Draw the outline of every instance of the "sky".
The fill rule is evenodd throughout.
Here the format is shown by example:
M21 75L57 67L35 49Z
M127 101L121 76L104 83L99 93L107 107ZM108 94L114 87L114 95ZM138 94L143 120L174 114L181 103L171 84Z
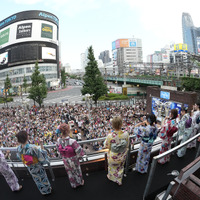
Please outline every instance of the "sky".
M178 43L182 43L182 13L186 12L190 14L193 20L194 26L200 27L200 17L199 13L200 1L196 0L170 0L166 1L158 0L142 0L138 1L134 0L8 0L1 3L0 21L15 13L27 10L41 10L53 13L55 15L59 18L59 39L61 43L61 60L63 64L69 63L72 69L76 69L81 67L80 62L80 54L85 52L86 48L92 45L96 59L98 59L99 53L105 50L110 50L110 57L112 57L112 42L121 38L131 38L133 37L142 39L143 55L143 60L146 61L147 55L152 54L156 51L158 51L166 45L172 42Z

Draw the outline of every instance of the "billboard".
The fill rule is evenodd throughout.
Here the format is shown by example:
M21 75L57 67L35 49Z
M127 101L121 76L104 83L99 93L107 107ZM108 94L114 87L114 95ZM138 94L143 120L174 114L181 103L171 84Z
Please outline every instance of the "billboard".
M113 42L112 43L112 50L115 50L116 48L125 47L137 47L138 46L137 41L137 39L132 38L130 39L119 39Z
M52 25L42 23L41 28L41 37L43 38L47 38L52 39L53 37L53 26L50 26Z
M129 47L129 40L127 39L120 39L120 47Z
M10 28L9 28L5 30L4 29L1 33L0 31L0 45L2 45L8 42L9 40Z
M112 50L115 50L116 48L116 42L114 42L116 41L112 42Z
M175 102L166 100L167 99L156 98L158 97L152 97L152 113L156 116L158 121L162 121L166 116L169 116L171 109L177 109L179 114L180 114L181 110L182 103ZM183 105L186 107L188 107L188 105L186 104Z
M42 47L42 59L45 59L56 60L56 49L48 47Z
M137 45L136 39L129 39L129 47L136 47Z
M184 44L180 43L178 44L174 44L174 52L187 52L187 44Z
M32 23L25 23L17 25L17 28L16 39L31 37L32 33Z
M7 52L0 54L0 65L3 65L8 63L8 52Z

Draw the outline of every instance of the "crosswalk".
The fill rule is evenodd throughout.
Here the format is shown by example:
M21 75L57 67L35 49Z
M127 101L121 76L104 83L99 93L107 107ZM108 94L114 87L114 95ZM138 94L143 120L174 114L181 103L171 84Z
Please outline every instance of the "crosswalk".
M73 96L67 95L69 96L64 96L56 98L49 99L45 100L44 101L45 104L58 103L81 103L83 98L82 96L78 95Z

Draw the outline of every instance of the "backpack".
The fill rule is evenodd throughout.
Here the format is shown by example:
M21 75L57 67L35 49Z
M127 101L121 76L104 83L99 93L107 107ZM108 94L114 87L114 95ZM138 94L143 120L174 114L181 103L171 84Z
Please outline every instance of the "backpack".
M190 117L186 120L185 124L185 128L190 128L192 124L192 118Z

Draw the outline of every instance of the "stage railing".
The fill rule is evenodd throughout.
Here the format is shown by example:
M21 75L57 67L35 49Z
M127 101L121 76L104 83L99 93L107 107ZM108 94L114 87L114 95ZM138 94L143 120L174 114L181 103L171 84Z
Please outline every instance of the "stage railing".
M165 157L166 156L171 154L175 152L183 147L184 147L194 140L196 140L199 136L200 138L200 133L199 133L193 137L189 139L185 142L176 146L173 148L159 155L153 157L151 165L151 167L148 178L146 186L144 192L143 196L143 200L145 200L145 199L147 196L149 192L152 182L155 172L156 167L158 160ZM200 155L200 146L199 144L198 149L196 155L195 159L196 158Z

